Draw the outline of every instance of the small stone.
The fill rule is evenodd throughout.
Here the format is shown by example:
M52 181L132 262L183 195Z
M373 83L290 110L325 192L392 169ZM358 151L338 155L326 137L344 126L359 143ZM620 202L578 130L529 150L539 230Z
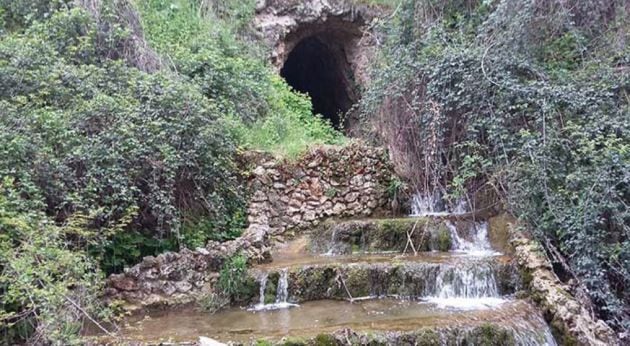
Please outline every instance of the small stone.
M210 253L207 249L199 247L195 249L195 251L202 255L206 256L210 254Z
M338 204L335 204L332 210L333 214L338 215L342 213L346 208L344 204L340 203L336 203Z
M259 166L254 169L253 174L257 176L262 176L266 174L266 170L261 166Z
M192 284L186 281L180 281L175 284L175 286L178 292L182 293L186 293L190 291L192 288Z
M311 210L305 211L303 219L306 221L312 221L316 219L316 215L315 211Z
M348 193L345 197L345 201L349 203L355 202L359 197L361 195L357 192L350 192L352 193Z
M260 202L267 201L267 197L265 193L259 190L257 191L256 191L252 197L252 201L256 202Z
M302 219L302 215L301 214L297 214L291 217L291 219L292 223L294 224L298 224L300 223Z
M363 185L364 181L364 176L362 175L357 175L353 177L352 177L350 181L350 184L353 186L359 186Z
M115 288L119 290L126 291L133 291L137 289L137 285L135 281L131 278L124 275L111 275L110 278L111 285Z

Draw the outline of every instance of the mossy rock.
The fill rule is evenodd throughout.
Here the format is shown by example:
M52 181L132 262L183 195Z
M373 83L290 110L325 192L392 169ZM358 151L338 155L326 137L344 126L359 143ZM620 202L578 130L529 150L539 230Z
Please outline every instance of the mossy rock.
M444 252L448 251L452 248L453 242L451 235L449 231L445 225L441 225L438 229L436 233L436 241L438 250Z
M429 329L424 330L420 331L415 334L415 341L414 345L421 346L428 346L439 345L441 344L440 335L436 331Z
M312 242L308 247L310 251L317 253L323 253L334 247L336 254L345 254L365 252L396 251L401 253L407 245L409 233L417 251L423 251L432 250L427 242L428 238L425 232L431 232L436 225L428 218L400 218L398 219L373 219L342 221L330 220L324 223L313 232ZM333 233L335 241L333 245Z
M504 328L494 324L486 323L467 332L462 343L466 345L487 346L512 346L517 344L513 334Z
M551 321L550 326L553 337L557 340L559 344L567 346L575 346L579 344L577 340L567 329L565 325L562 321L558 319L554 315L554 317Z
M338 345L336 340L333 336L326 334L320 334L315 337L313 341L313 345L316 346L334 346Z

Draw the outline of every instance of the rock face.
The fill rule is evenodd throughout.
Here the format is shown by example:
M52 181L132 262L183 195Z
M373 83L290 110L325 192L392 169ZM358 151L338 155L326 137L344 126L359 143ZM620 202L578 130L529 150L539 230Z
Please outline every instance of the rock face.
M272 50L270 58L273 65L280 69L295 46L304 39L311 36L321 35L342 45L344 57L350 63L358 84L363 85L367 84L368 77L366 70L370 57L374 54L374 44L372 36L364 34L380 13L376 8L356 4L356 2L345 0L259 0L254 21L255 26Z
M572 345L620 345L619 341L616 337L614 332L604 321L599 320L582 305L565 287L553 271L552 266L540 245L512 227L510 231L511 237L510 241L514 249L514 254L519 265L524 272L524 276L533 299L543 311L552 328L555 338L563 344Z
M289 231L311 227L320 223L325 218L333 216L341 217L364 216L370 215L388 203L386 188L392 173L385 151L356 142L343 147L323 147L312 150L294 163L280 162L264 155L257 154L245 155L245 160L255 165L249 181L251 197L248 209L249 226L240 238L223 243L209 242L206 247L193 250L185 249L177 253L165 253L155 257L149 256L136 266L126 269L124 273L112 275L107 279L106 296L110 299L120 299L132 304L151 306L163 304L181 304L193 301L200 295L211 292L221 267L226 259L240 252L253 264L271 260L270 245L272 240L281 238Z

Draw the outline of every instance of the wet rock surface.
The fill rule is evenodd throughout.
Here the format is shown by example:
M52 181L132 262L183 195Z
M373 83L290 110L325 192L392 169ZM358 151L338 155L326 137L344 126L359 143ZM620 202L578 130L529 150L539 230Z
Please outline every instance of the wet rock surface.
M452 244L452 238L444 220L425 218L399 218L397 219L364 219L340 221L336 220L326 221L312 231L312 239L309 250L314 253L326 253L330 255L344 255L360 252L366 253L373 252L393 252L410 254L422 251L450 251ZM470 221L457 222L457 227L464 229L470 226Z
M541 246L525 234L511 226L510 235L510 241L514 249L515 257L523 271L530 294L550 322L555 336L562 344L573 345L620 345L613 330L603 321L598 319L581 304L566 288L553 271L552 266Z
M357 298L394 297L409 299L419 299L444 295L472 298L485 297L498 297L512 294L520 288L520 282L516 268L511 263L500 260L463 258L433 263L426 262L426 258L407 258L398 258L390 257L389 261L382 259L376 263L370 263L368 258L363 257L354 263L343 262L301 266L277 269L266 269L265 272L268 277L266 283L267 287L266 294L276 293L276 286L282 270L288 271L288 301L294 303L324 299L356 300ZM263 274L254 269L250 275L258 277ZM474 286L465 280L474 277L476 281ZM252 302L258 302L260 297L253 297ZM448 284L448 292L443 291Z

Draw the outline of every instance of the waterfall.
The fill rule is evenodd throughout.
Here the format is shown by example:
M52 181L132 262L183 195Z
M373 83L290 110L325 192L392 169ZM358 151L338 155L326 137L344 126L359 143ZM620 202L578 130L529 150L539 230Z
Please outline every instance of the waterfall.
M336 239L337 231L336 227L333 227L333 228L331 236L331 240L328 251L325 254L324 252L324 256L334 256L336 251Z
M274 304L265 304L265 292L266 292L269 274L265 272L262 273L259 278L259 303L247 310L254 311L275 310L299 306L288 302L288 269L286 267L280 271L276 289L276 296Z
M433 284L427 287L425 293L425 300L443 307L448 307L464 309L475 309L491 307L495 307L507 301L500 296L496 279L493 267L489 264L475 264L475 266L441 266L440 269L432 280Z
M436 297L443 298L470 298L499 297L496 280L492 267L488 265L480 265L473 267L463 268L459 266L449 266L439 271L435 279L433 290Z
M288 271L285 267L280 273L280 277L278 282L277 287L276 299L275 304L285 304L287 303L288 295Z
M445 222L451 236L452 244L452 251L461 252L468 255L479 256L491 256L500 255L498 251L493 250L488 238L488 222L474 222L465 233L472 234L472 241L469 241L459 236L455 225L451 220L446 220Z
M463 199L459 199L454 205L447 204L442 198L442 193L417 193L412 197L411 206L412 211L410 216L434 216L457 215L466 213L468 210L467 202Z
M267 272L263 272L260 279L260 284L259 293L260 297L259 299L259 303L260 307L265 305L265 296L266 286L268 278L268 274Z

